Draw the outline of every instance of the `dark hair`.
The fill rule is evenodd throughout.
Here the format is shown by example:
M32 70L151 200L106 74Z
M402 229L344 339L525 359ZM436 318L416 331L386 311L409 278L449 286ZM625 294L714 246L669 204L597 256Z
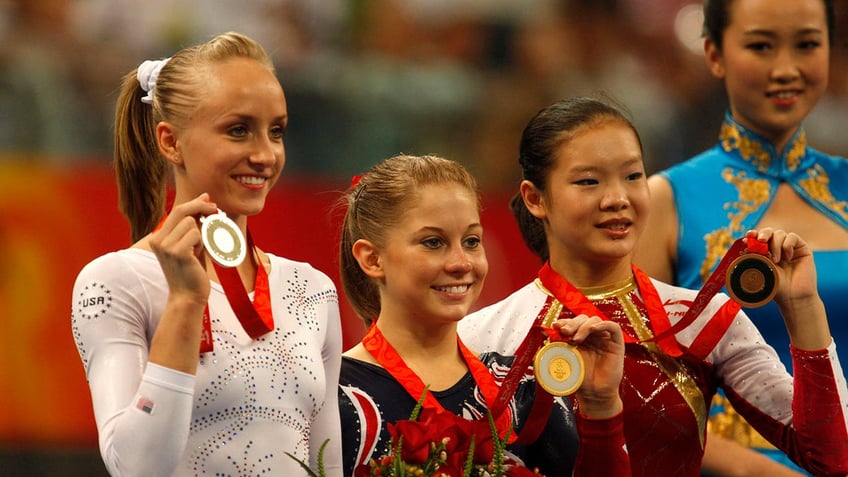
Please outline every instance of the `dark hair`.
M350 188L342 198L342 205L346 207L341 233L339 256L341 282L346 295L355 312L369 325L381 312L379 291L376 283L362 271L352 252L356 240L365 239L380 247L386 246L386 231L397 225L410 200L417 197L417 190L426 185L455 183L463 186L473 193L479 206L477 182L462 165L453 161L432 155L419 156L399 155L384 160L374 166L355 183Z
M230 32L219 35L205 43L186 48L173 55L162 68L156 81L152 104L144 104L140 99L147 94L140 86L135 69L124 76L115 114L114 145L114 160L120 209L130 222L132 238L134 242L150 233L165 213L166 180L169 170L166 160L161 156L156 139L156 125L161 121L167 121L178 127L184 127L202 99L202 86L206 67L233 58L247 58L256 60L274 72L272 61L262 47L255 41L241 34Z
M637 131L622 109L613 105L612 101L586 97L578 97L559 101L540 110L527 124L522 134L519 149L519 161L522 171L523 179L533 183L543 194L547 187L550 173L556 164L557 153L561 147L570 140L583 128L592 127L608 121L619 121L633 130L641 149L641 140ZM549 260L549 250L543 222L531 214L519 192L510 200L510 208L517 222L525 243L543 262Z
M730 9L731 3L736 0L703 0L703 9L704 21L702 34L712 42L720 52L723 47L723 34L730 23ZM825 7L829 44L834 45L834 11L833 0L822 0Z

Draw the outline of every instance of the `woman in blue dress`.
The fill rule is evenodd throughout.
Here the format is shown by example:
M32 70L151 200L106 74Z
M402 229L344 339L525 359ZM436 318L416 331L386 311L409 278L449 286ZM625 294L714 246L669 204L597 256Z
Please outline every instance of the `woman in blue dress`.
M704 2L705 56L711 74L724 81L729 106L715 146L648 179L652 197L650 222L634 259L650 276L688 288L701 288L733 242L751 229L765 227L781 228L802 235L814 249L820 295L824 301L836 344L848 338L848 322L838 319L848 312L848 236L848 161L816 150L808 145L802 123L827 89L830 47L833 42L833 5L831 0L709 0ZM711 431L753 447L794 469L794 464L751 430L727 405L722 413L711 418ZM775 348L789 369L789 336L774 303L745 309L769 344ZM709 449L704 462L729 462L736 459L711 459Z

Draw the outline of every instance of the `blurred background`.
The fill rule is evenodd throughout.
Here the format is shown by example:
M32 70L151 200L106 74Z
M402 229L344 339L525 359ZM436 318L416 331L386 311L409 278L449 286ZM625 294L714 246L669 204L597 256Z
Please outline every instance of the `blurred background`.
M337 281L337 215L328 212L352 178L379 160L399 153L436 154L462 162L478 177L483 188L485 241L492 268L480 306L498 300L533 277L540 263L526 251L506 206L520 176L516 160L518 139L527 120L543 106L559 98L583 94L604 94L627 108L642 136L648 173L670 166L714 144L726 106L722 84L709 75L702 55L700 0L0 0L0 387L0 476L104 475L85 377L70 331L71 290L77 271L97 255L129 245L129 228L118 212L111 163L113 110L120 78L145 59L166 57L178 49L232 29L258 39L272 54L288 100L287 162L285 175L251 228L263 248L294 259L309 261ZM837 0L837 44L833 47L829 91L805 126L812 146L833 154L848 155L848 24L848 0ZM341 297L346 348L360 339L362 326Z

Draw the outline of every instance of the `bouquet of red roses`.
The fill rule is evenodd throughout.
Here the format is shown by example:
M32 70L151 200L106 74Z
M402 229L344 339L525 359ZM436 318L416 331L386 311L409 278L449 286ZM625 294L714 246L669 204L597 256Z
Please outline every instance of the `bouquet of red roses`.
M359 466L355 471L355 477L371 477L375 476L396 477L407 476L438 477L461 477L478 476L505 477L538 476L540 475L505 458L504 450L509 433L501 439L490 416L489 422L467 420L446 411L439 412L425 408L420 410L416 408L411 418L387 425L393 441L391 453Z
M493 418L490 414L488 421L468 420L446 411L438 411L422 407L426 391L408 419L388 424L392 445L389 453L359 466L353 471L355 477L544 477L504 456L504 451L512 428L508 429L502 439L498 434ZM323 451L328 441L324 441L318 456L319 469L317 473L291 454L286 454L298 461L311 477L325 477L323 466Z

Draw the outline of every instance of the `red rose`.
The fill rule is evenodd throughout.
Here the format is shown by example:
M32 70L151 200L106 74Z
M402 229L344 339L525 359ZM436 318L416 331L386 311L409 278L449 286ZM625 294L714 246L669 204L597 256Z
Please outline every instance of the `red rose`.
M359 464L354 470L354 477L372 477L371 467L369 464Z
M523 466L511 466L506 469L506 477L539 477L541 475Z
M401 459L405 462L413 464L425 464L430 456L431 444L434 440L426 424L418 421L402 420L393 424L389 423L387 428L395 443L402 437L401 452Z
M488 421L473 421L464 419L451 413L442 412L437 414L429 413L423 418L433 432L438 429L437 433L442 439L448 438L446 445L447 458L449 466L464 467L471 446L472 436L474 436L474 452L473 463L485 465L490 463L494 459L495 447L490 425Z
M476 464L481 464L485 465L489 463L494 459L495 447L490 425L488 421L472 421L470 432L475 436L475 445L473 461Z
M471 443L471 422L448 412L429 412L422 414L421 419L431 431L433 440L437 442L443 442L445 446L446 461L443 467L447 469L463 469Z

